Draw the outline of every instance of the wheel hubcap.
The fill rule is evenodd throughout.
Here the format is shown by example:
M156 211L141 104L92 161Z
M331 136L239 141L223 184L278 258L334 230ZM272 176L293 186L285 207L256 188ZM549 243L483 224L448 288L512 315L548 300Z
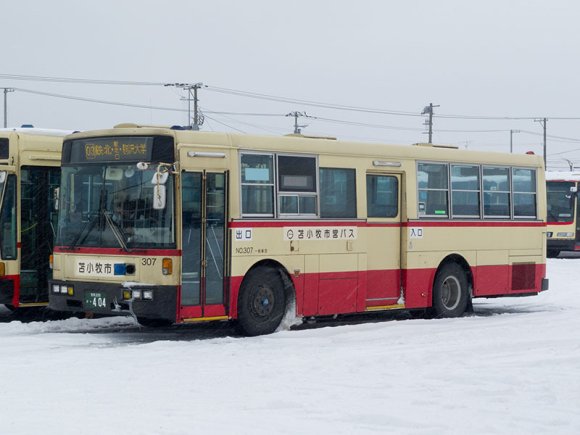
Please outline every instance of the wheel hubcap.
M271 314L273 310L274 306L274 294L272 290L267 287L261 286L256 293L252 304L254 312L261 317L265 317Z
M456 308L459 304L461 299L461 286L458 279L454 276L448 276L442 284L441 301L446 310L452 310Z

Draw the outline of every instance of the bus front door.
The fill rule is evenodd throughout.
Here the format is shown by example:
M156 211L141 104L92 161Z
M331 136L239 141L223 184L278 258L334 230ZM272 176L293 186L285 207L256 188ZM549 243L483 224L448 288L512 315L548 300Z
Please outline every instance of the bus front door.
M226 174L213 172L182 172L182 278L179 321L185 322L199 319L218 318L226 316L225 297L225 259L224 255L226 239L225 235L226 213Z

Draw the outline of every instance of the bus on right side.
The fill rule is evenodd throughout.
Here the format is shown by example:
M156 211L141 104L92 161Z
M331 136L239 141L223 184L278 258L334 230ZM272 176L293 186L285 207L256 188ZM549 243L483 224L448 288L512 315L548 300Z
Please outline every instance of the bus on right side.
M580 180L580 172L546 172L547 192L547 257L556 257L563 251L580 251L580 224L578 220L578 212L579 204L577 199L578 187Z

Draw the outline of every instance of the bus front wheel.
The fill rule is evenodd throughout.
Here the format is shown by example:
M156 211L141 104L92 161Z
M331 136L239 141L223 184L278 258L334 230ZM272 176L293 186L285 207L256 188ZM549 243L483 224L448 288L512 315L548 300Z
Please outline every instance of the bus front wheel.
M279 273L276 269L269 267L259 267L250 272L242 284L238 301L238 324L243 334L250 336L254 336L273 333L281 323L285 310L286 301L283 282Z
M462 267L455 263L451 263L444 266L438 273L435 279L433 291L433 310L435 317L459 317L463 315L469 303L468 285L466 275Z

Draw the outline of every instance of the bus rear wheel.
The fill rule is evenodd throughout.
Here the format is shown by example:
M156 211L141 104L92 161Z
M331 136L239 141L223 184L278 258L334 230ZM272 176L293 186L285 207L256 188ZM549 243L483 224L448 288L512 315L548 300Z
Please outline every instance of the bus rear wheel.
M469 303L468 285L466 275L462 267L455 263L451 263L444 266L438 273L435 279L433 290L433 310L435 317L461 317L465 312Z
M286 300L283 282L279 273L276 269L269 267L260 267L250 272L242 284L238 300L238 326L242 333L249 336L254 336L273 333L277 329L281 322L285 311Z

